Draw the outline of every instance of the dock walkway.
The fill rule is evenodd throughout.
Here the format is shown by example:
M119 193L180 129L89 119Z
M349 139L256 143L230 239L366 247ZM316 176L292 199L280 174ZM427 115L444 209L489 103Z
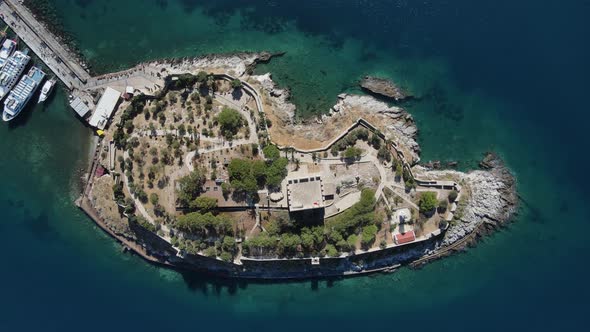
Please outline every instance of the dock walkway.
M34 18L33 14L18 1L12 0L2 0L0 3L0 16L10 27L28 46L58 77L69 89L80 89L87 83L91 76L78 62L74 55L64 48L63 44L48 30Z

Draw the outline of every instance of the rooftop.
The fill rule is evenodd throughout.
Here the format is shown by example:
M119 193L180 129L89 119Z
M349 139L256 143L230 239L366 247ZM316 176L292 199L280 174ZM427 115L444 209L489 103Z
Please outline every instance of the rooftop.
M289 209L290 212L314 209L322 208L324 207L323 196L323 188L321 178L319 175L310 175L310 176L295 178L291 178L287 179L287 193Z
M109 87L107 87L104 92L99 101L94 112L91 117L89 121L89 125L100 129L104 129L114 110L119 99L121 95L119 91Z
M415 241L416 237L415 236L415 232L412 230L405 233L401 233L395 234L394 238L396 243L398 245L407 243Z

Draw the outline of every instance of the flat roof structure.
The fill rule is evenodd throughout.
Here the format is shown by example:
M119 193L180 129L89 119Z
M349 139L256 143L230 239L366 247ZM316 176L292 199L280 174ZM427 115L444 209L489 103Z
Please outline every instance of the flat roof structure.
M412 230L405 233L401 233L395 234L394 238L397 245L408 243L415 241L416 237L415 236L415 232Z
M90 108L83 102L81 98L77 97L75 99L70 102L70 105L81 118L83 118L90 112Z
M89 125L96 128L100 129L104 129L113 112L120 97L121 93L113 88L107 87L104 92L99 101L94 112L91 117L89 121Z
M291 212L315 209L324 208L323 193L323 187L321 177L318 175L311 175L303 177L287 179L287 194L289 210Z

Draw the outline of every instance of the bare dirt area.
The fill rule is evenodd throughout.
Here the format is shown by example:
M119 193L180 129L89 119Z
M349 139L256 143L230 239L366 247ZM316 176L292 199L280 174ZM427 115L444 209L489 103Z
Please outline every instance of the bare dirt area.
M99 215L109 227L113 231L118 234L129 234L130 232L128 220L121 215L119 211L119 207L113 198L113 188L114 182L111 176L106 175L95 179L93 187L90 195L90 199L92 203Z

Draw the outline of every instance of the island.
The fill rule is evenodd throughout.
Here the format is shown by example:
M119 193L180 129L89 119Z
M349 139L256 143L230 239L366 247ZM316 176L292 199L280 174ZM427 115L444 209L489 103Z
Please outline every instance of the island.
M156 265L232 278L275 280L355 276L386 271L391 272L403 265L417 267L460 250L511 220L519 205L515 177L493 152L483 156L479 169L468 172L421 166L417 124L406 110L365 94L342 94L334 97L334 105L318 118L295 117L297 107L290 102L290 90L278 87L270 74L254 75L255 66L282 54L260 53L218 54L198 57L149 61L115 73L92 76L75 51L71 50L38 9L14 0L0 2L0 16L70 91L69 104L78 118L93 130L92 154L82 191L75 204L127 250ZM406 97L394 84L370 76L364 82L365 89L400 100Z
M272 54L264 52L215 55L190 59L163 60L140 64L129 70L108 76L126 76L125 82L135 82L133 89L112 82L90 88L88 92L99 98L97 107L113 117L99 117L100 134L84 192L76 203L101 227L131 250L152 262L169 267L194 270L231 278L282 279L347 276L394 270L403 265L417 266L464 248L479 236L507 222L516 209L517 201L514 178L496 155L489 154L483 159L481 169L465 173L454 170L431 170L419 165L420 148L417 142L418 130L412 116L400 107L391 106L368 95L341 94L332 108L320 117L295 121L296 107L289 102L289 91L276 86L270 74L254 75L252 69L258 62L271 60ZM150 73L162 83L141 82L133 73Z

